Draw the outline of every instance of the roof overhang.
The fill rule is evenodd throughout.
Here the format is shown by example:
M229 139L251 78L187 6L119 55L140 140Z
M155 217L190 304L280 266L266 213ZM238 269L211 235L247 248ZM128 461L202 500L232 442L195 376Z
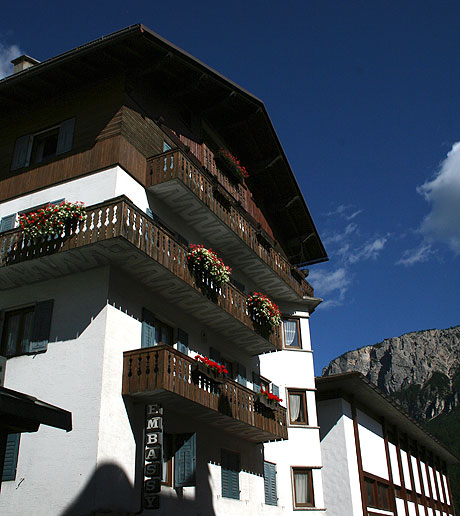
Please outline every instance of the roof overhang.
M5 430L9 433L24 432L36 432L41 424L50 426L68 431L72 431L72 416L70 412L44 402L36 398L4 387L0 387L0 429Z
M449 464L459 463L460 459L450 452L440 441L430 434L417 422L402 410L391 397L385 394L359 372L352 372L348 373L326 376L316 378L317 398L318 403L324 400L338 398L353 399L356 403L376 416L384 418L386 422L400 429L408 436L435 453Z
M170 98L202 116L211 127L216 127L231 151L235 152L250 172L249 186L256 201L265 215L278 241L292 264L303 266L327 260L327 255L302 194L263 102L222 75L141 24L131 26L76 48L0 80L0 109L10 110L32 105L39 100L61 94L66 90L110 77L122 76L128 85L143 82L167 92Z

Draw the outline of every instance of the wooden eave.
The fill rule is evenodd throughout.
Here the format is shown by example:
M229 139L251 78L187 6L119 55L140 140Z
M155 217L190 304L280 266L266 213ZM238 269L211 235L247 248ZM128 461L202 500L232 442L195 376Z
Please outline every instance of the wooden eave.
M211 127L215 127L230 148L242 161L251 174L248 184L257 203L263 211L278 241L292 264L306 265L327 260L327 255L302 194L262 101L206 65L142 25L134 25L79 47L10 76L0 81L0 109L4 112L15 110L20 105L31 107L34 103L88 83L113 77L125 77L127 87L140 81L162 89L175 102L179 101L192 111L204 117Z

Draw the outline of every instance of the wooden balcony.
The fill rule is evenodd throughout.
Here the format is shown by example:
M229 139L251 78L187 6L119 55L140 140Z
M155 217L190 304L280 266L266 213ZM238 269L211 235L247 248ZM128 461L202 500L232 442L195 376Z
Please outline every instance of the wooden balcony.
M286 409L278 404L269 410L257 402L258 395L251 390L231 380L218 384L201 375L193 374L195 360L168 346L160 346L124 352L124 357L122 394L142 403L155 402L162 403L166 410L170 409L187 417L195 418L252 442L262 442L287 439L287 430Z
M255 354L281 349L281 332L279 326L268 336L261 336L257 323L249 314L247 308L247 297L232 284L227 284L221 288L216 288L209 282L205 282L206 291L203 295L203 285L198 285L186 262L187 247L177 242L171 234L148 217L123 196L88 208L86 220L79 223L71 233L34 241L25 237L18 229L0 234L0 290L44 280L109 264L117 267L151 289L159 296L229 338L248 353Z
M196 166L182 151L175 149L149 159L147 164L148 168L146 182L147 188L162 199L169 208L185 219L190 224L200 224L200 231L207 240L253 276L257 278L258 287L271 296L297 302L305 296L314 297L313 288L306 281L295 278L291 273L292 266L285 258L266 243L255 225L243 214L244 210L237 209L238 201L217 178Z

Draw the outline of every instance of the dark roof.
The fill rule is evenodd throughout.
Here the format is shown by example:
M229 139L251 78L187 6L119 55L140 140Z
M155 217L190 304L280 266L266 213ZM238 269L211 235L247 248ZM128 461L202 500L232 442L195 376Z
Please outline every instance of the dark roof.
M72 416L70 412L44 402L36 398L4 387L0 387L0 428L5 429L9 432L33 432L38 430L40 424L62 429L68 431L72 430Z
M125 72L127 80L144 80L163 88L173 98L178 99L191 109L202 115L211 126L217 128L229 146L250 172L249 186L254 197L264 213L278 240L292 264L306 265L327 260L327 255L301 192L263 102L222 75L141 24L131 26L76 48L0 80L0 108L28 102L32 105L35 100L61 94L64 89Z
M459 463L460 459L453 454L436 438L429 433L416 421L412 418L390 397L384 393L359 372L348 373L319 377L315 378L317 391L317 401L343 397L348 398L352 397L356 402L376 415L384 418L389 423L393 425L443 459L448 464Z

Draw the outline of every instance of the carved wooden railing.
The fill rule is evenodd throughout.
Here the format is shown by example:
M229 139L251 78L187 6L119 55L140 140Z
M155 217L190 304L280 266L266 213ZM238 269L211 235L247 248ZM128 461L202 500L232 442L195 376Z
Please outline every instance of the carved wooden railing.
M257 229L232 204L230 200L226 203L225 198L230 199L231 195L221 187L217 188L210 178L206 177L205 172L196 167L180 150L172 150L148 160L147 187L163 183L175 179L179 179L216 215L249 247L267 264L301 297L305 295L313 297L313 288L305 281L298 282L292 275L291 270L292 266L287 260L271 247L269 249L259 242ZM220 189L221 194L215 194Z
M125 196L86 208L87 218L79 222L67 233L33 240L24 236L20 230L11 230L0 235L0 267L8 266L52 254L62 252L119 237L124 238L197 291L205 290L209 299L225 311L254 331L261 333L257 321L248 313L247 296L232 284L228 283L221 287L214 286L208 278L194 274L187 265L188 248L177 241L171 234L148 217L131 202ZM282 348L280 327L274 327L270 335L264 336L277 350Z
M287 439L287 430L286 409L278 404L268 410L258 403L258 394L251 390L233 381L228 379L223 383L217 384L203 376L193 372L195 360L168 346L160 346L124 352L123 379L122 395L132 395L159 390L169 391L212 410L256 428L269 435L263 440Z

